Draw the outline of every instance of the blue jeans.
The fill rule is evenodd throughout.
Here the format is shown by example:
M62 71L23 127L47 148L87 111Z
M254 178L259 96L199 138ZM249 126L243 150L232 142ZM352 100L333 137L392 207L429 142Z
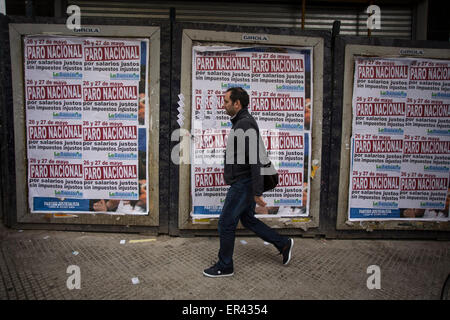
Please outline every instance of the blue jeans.
M233 256L235 237L235 231L240 218L244 227L252 231L265 241L272 244L281 252L284 247L288 244L289 239L279 234L273 229L254 217L256 204L253 197L252 190L252 182L251 178L246 178L233 183L229 188L219 220L218 227L220 239L220 248L218 256L219 260L218 264L221 269L233 269Z

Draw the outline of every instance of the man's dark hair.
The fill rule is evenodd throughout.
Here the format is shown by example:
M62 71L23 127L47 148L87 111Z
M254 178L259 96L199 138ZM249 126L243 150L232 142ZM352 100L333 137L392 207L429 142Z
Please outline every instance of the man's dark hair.
M239 100L243 108L247 108L249 103L249 96L248 94L243 88L239 87L231 87L233 88L229 88L226 92L231 92L230 97L230 98L233 103Z

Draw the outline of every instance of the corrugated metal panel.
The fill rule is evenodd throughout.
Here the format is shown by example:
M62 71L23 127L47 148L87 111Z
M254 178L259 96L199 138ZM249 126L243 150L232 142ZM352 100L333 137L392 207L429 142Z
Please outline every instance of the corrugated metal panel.
M301 28L301 1L296 5L282 4L278 5L268 4L231 3L220 2L207 4L200 2L184 2L170 1L141 3L143 2L125 2L81 1L73 0L67 2L80 6L82 15L92 17L128 17L156 19L168 19L170 7L176 8L176 21L183 22L213 23L252 26L289 27ZM305 14L305 29L324 30L331 30L333 22L337 20L341 20L341 35L367 36L367 27L366 23L368 15L363 7L351 8L323 7L307 7ZM372 30L371 35L377 37L412 38L412 8L405 8L381 7L381 30Z
M363 36L367 36L368 32L367 27L367 22L368 14L363 10L354 9L353 12L349 9L345 10L331 9L325 9L329 12L324 13L324 9L310 9L306 11L305 18L305 28L314 29L324 29L329 30L334 20L341 20L341 34L348 35ZM381 9L381 30L372 30L371 36L390 37L412 39L412 9L399 9L391 8L389 9Z

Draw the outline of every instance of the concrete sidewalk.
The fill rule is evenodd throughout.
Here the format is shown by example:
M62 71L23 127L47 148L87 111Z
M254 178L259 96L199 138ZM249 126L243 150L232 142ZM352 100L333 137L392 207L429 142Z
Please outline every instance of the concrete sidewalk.
M336 240L312 239L295 237L292 262L287 266L283 266L277 250L256 237L240 237L236 239L234 262L235 266L235 276L217 279L204 277L202 271L216 261L219 241L214 237L203 237L187 238L160 236L155 237L129 234L95 233L31 230L17 231L0 226L0 296L0 300L35 299L169 299L216 299L220 300L235 299L281 299L285 300L300 299L439 299L443 284L450 271L450 241ZM68 290L66 281L73 275L66 270L72 265L80 267L81 289ZM372 273L367 273L367 268L372 265L380 266L380 289L368 289L367 282ZM139 283L133 285L132 278L137 278Z

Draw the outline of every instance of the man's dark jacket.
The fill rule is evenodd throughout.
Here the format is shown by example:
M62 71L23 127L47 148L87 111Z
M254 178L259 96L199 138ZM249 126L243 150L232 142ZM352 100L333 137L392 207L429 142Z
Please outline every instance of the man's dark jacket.
M264 181L261 175L261 161L267 162L268 160L260 159L259 154L259 147L264 147L260 135L257 123L249 112L247 108L242 108L231 121L232 123L232 129L228 137L225 155L224 178L226 184L230 185L241 179L248 178L252 178L253 195L260 196L263 192L263 185ZM245 138L245 147L242 143L244 139L238 139L239 134ZM233 144L230 139L234 139L234 147ZM238 161L240 157L244 161ZM227 161L227 159L233 159L233 161ZM262 154L266 154L264 149ZM242 144L239 146L240 140Z

